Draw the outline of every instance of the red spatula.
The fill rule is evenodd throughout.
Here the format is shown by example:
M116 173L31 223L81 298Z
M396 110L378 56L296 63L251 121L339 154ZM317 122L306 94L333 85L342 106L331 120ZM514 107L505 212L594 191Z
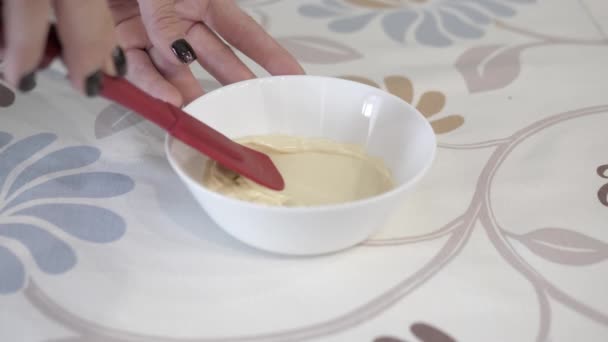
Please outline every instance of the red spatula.
M237 143L200 121L187 114L177 107L150 96L122 78L115 78L104 74L102 96L132 110L145 118L161 127L174 137L216 161L223 166L266 187L275 190L284 190L284 181L281 175L269 157L264 154ZM54 28L51 26L43 60L38 68L44 69L57 57L61 55L61 45Z

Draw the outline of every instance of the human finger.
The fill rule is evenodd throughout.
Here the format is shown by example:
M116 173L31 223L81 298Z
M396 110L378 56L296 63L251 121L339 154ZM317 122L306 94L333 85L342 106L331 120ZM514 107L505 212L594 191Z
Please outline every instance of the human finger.
M57 18L56 26L62 45L62 56L68 70L70 80L75 87L89 96L96 96L102 90L102 73L116 74L119 68L111 68L112 63L125 56L117 50L112 19L105 0L89 0L85 2L78 0L54 0L55 14Z
M154 46L158 48L160 53L164 56L166 60L176 64L189 64L196 59L196 54L189 42L185 39L187 23L184 23L182 19L178 17L175 11L175 1L171 0L138 0L142 19L147 31L150 40Z
M3 50L5 65L4 74L7 82L24 92L32 90L35 86L35 70L41 59L45 45L49 27L49 16L51 8L49 1L31 0L5 0L2 7L4 43Z

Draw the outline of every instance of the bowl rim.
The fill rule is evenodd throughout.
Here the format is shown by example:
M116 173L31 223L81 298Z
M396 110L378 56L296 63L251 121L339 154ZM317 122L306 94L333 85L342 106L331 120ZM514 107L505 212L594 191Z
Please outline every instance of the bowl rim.
M233 88L242 87L252 83L258 83L266 80L291 78L300 79L308 79L329 80L333 82L339 82L348 83L375 91L381 90L385 96L391 97L407 107L423 120L425 127L431 132L433 142L430 155L425 165L410 179L386 192L370 197L343 203L293 207L277 206L247 201L221 194L209 189L183 171L181 167L172 155L171 150L172 141L177 140L168 133L165 135L164 148L166 157L174 171L191 185L213 198L253 209L273 212L294 213L309 212L313 211L318 212L333 211L363 207L378 202L388 200L408 190L424 177L434 162L437 150L437 137L429 121L413 106L402 99L382 89L351 80L327 76L301 75L283 75L279 76L265 76L233 83L208 92L186 105L184 110L205 98Z

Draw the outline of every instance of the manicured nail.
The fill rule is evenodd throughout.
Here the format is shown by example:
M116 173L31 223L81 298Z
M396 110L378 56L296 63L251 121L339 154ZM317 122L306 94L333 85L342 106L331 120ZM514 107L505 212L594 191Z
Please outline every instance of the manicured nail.
M36 77L35 72L32 72L22 77L20 81L19 80L18 89L22 92L28 92L34 89L36 85Z
M189 43L184 39L178 39L170 46L173 52L180 61L185 64L188 64L193 61L197 58L195 53L193 49Z
M87 77L85 81L85 92L87 96L92 97L97 95L101 92L102 88L102 72L100 71L96 71Z
M113 60L117 74L122 77L122 76L126 75L127 69L127 62L123 49L120 47L116 47L113 52L112 55Z

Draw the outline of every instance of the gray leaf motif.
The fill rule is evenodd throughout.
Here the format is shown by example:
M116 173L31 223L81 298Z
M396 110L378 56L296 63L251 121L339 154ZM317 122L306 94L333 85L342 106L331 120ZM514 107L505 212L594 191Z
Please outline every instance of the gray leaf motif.
M299 14L303 16L319 18L331 17L341 14L334 9L330 9L323 6L316 5L312 4L302 5L298 10Z
M5 294L14 292L20 289L25 281L25 270L23 265L15 255L8 249L0 245L0 269L2 273L0 277L0 294Z
M11 134L4 132L0 132L0 148L4 147L5 145L9 143L12 139L13 138Z
M357 51L341 43L321 37L305 36L291 36L277 39L282 45L300 61L305 63L320 64L334 64L356 60L363 56Z
M549 261L567 265L573 265L577 266L594 264L608 259L608 244L580 233L560 228L543 228L521 235L513 237L521 242L531 251L535 254Z
M442 24L446 31L458 37L465 38L479 38L483 36L484 32L483 30L474 25L470 24L466 21L448 11L443 10L439 8L438 13L441 19Z
M408 10L403 11L399 11L386 15L382 20L382 25L384 30L389 37L394 40L398 42L405 42L407 33L412 25L417 20L419 16L416 12Z
M115 241L124 235L126 228L126 224L123 218L108 209L89 205L78 204L52 203L33 206L19 211L14 214L24 216L35 217L48 222L54 225L73 236L86 241L98 243L107 243ZM95 217L95 221L90 219Z
M335 8L340 10L343 11L347 11L352 9L346 4L342 2L344 0L322 0L322 3L327 6L331 8Z
M330 30L341 33L350 33L361 30L375 18L379 14L374 12L352 17L347 17L343 19L332 21L329 25Z
M126 108L118 104L112 103L102 110L98 115L95 121L94 127L95 137L98 139L102 139L108 137L135 125L144 120L141 116Z
M0 215L2 219L0 226L0 237L15 241L28 251L38 268L48 274L58 274L66 272L76 265L77 259L74 249L66 242L45 229L47 225L51 225L78 239L94 243L106 243L114 241L123 236L126 230L126 222L121 216L110 210L91 204L77 203L82 199L104 199L124 194L134 189L134 181L128 176L110 172L89 172L73 171L87 166L100 159L100 150L90 146L72 146L45 153L37 159L36 153L40 153L57 138L54 134L43 133L26 137L11 144L12 136L5 132L0 132L0 181L13 172L30 159L36 159L20 171L11 184L7 183L8 192L0 200ZM0 244L0 294L14 293L24 286L26 280L25 265L20 259L22 255ZM26 224L14 219L34 219ZM72 170L71 174L61 175L56 173ZM28 185L41 178L42 182L38 184ZM77 202L66 203L65 198ZM41 203L32 202L36 200L45 200Z
M67 271L76 264L76 255L69 245L50 233L36 226L25 224L0 224L0 236L6 237L18 241L27 248L38 266L43 272L51 274L59 274Z
M474 7L466 5L466 3L455 3L451 2L445 4L445 8L451 8L456 10L462 15L466 17L476 24L485 25L490 23L491 21L490 17L484 12Z
M440 30L439 26L439 22L433 13L424 10L424 14L422 22L417 28L415 34L416 40L421 43L425 45L437 47L443 47L450 46L453 42Z
M96 139L101 139L109 137L120 132L136 125L145 120L143 117L127 108L115 103L111 103L100 112L96 118L94 125L94 131ZM207 92L214 90L222 86L216 80L201 79L197 79L202 85L204 90Z
M41 133L23 139L7 147L0 155L0 190L3 186L6 178L15 167L46 147L56 140L57 136L49 133Z
M107 198L121 195L131 191L134 187L134 181L129 177L121 174L108 172L86 172L54 178L24 191L8 203L0 213L20 204L33 200L39 199L60 198Z
M493 1L489 0L471 0L475 3L481 6L481 7L497 16L506 17L512 16L516 14L515 10L507 5Z
M65 272L71 268L76 264L76 255L70 246L53 235L36 226L25 224L0 224L0 236L16 240L20 243L28 250L38 267L44 272L50 274L59 274ZM23 264L13 252L6 248L0 245L0 294L6 294L14 292L22 288L25 283L25 269Z
M81 168L90 165L99 159L101 153L99 149L88 146L75 146L64 148L49 154L32 164L22 171L11 186L7 194L9 196L29 182L42 176L57 172Z
M502 45L487 45L474 47L465 51L457 60L455 64L456 68L463 77L470 93L484 92L504 88L515 80L520 75L521 67L520 56L523 50L532 46L531 44L525 44L512 47L499 51L505 47Z

